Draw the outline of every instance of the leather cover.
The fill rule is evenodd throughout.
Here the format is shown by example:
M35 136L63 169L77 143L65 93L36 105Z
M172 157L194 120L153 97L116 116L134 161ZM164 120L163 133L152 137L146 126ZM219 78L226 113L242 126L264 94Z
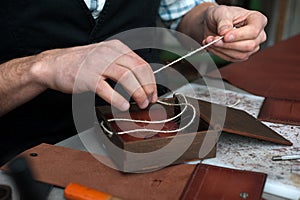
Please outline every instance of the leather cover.
M168 167L157 171L140 174L125 174L108 167L97 160L98 155L93 155L87 152L46 144L42 144L20 154L19 156L24 156L29 163L36 180L46 183L65 188L69 183L73 182L125 199L139 200L142 199L164 199L169 200L184 199L194 199L192 197L207 197L205 199L228 199L232 200L237 199L235 195L244 192L249 194L250 199L255 199L261 195L266 176L260 173L221 168L208 165L192 165L184 164ZM7 170L6 165L1 169ZM103 156L102 159L108 159Z
M77 183L124 199L136 200L145 199L167 199L174 200L179 199L182 192L190 177L193 172L195 165L182 164L182 165L171 166L157 171L141 174L125 174L111 168L101 163L97 158L104 159L108 161L107 157L97 155L93 155L87 152L46 144L42 144L22 153L21 156L23 156L27 159L36 180L64 188L71 182Z
M228 107L227 106L226 116L222 130L229 133L245 136L272 142L284 145L292 146L291 142L280 135L271 129L249 114L244 111ZM198 101L201 118L205 120L207 123L216 125L219 124L222 119L218 119L218 117L222 117L222 115L215 117L214 121L211 121L211 106L213 105L216 110L220 110L224 109L224 106L211 103L199 100Z
M300 125L300 101L300 77L299 79L300 69L299 65L300 61L300 34L287 40L278 43L272 47L267 48L260 52L254 55L247 61L239 63L234 63L220 69L220 71L222 78L228 81L232 84L251 93L266 97L266 99L258 118L262 120L275 122ZM217 78L217 73L212 71L208 76Z
M220 200L218 199L227 200L237 200L246 199L257 200L261 200L264 186L267 175L263 173L253 172L241 170L237 170L208 165L201 164L196 167L194 172L185 188L180 200L196 200L201 199ZM241 198L246 197L248 198Z

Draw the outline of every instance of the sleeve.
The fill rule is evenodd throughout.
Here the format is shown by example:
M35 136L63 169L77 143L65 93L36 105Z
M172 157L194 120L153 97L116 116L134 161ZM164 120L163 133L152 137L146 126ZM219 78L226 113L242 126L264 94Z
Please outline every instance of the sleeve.
M181 20L184 15L194 7L202 3L207 2L215 2L215 0L161 0L160 6L159 9L159 15L163 23L168 27L172 29L176 29Z

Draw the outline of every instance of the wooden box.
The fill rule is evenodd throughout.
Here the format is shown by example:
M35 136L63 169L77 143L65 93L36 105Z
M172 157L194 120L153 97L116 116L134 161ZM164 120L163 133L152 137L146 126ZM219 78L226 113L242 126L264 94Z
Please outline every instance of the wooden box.
M98 120L96 127L100 135L101 140L109 155L119 169L125 172L130 172L147 171L167 166L171 164L175 164L182 163L186 161L197 160L207 158L211 158L216 156L216 144L220 132L200 118L200 113L197 102L193 104L194 110L190 107L185 107L185 105L176 106L164 105L159 103L153 104L143 110L139 109L135 103L132 103L130 110L127 112L121 112L117 110L112 110L112 106L104 106L96 107L96 112ZM108 121L111 119L123 119L146 120L155 121L169 119L180 115L182 116L173 120L158 124L152 124L140 122L126 122L120 121L114 122ZM179 102L175 95L173 98L163 99L163 101L172 104ZM126 131L135 130L142 129L137 132L124 134L118 134L119 132ZM166 133L156 132L154 130L166 131ZM143 129L151 130L153 131L143 131ZM176 131L176 129L184 129L180 131Z

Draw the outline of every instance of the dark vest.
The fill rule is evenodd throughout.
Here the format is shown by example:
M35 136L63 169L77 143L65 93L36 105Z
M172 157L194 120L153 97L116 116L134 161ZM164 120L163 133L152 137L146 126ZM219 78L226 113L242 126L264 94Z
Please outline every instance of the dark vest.
M102 41L111 36L120 32L134 28L155 26L157 11L159 4L159 0L106 0L106 3L98 19L94 19L83 0L7 0L0 3L0 27L1 25L0 38L1 42L0 49L0 62L2 63L14 58L22 57L36 54L49 49L62 48L88 44ZM76 133L72 118L71 95L64 94L52 90L48 90L29 102L12 111L0 118L0 165L6 160L17 153L42 142L55 143Z

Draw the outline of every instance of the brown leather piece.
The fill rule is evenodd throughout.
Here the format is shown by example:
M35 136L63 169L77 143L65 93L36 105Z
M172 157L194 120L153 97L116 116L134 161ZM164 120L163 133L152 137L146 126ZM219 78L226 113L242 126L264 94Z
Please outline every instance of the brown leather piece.
M227 200L242 200L241 196L248 197L243 199L256 200L261 200L262 195L265 182L267 175L263 173L253 172L241 170L237 170L202 164L197 166L193 174L182 195L181 200L196 200L201 199L220 200L218 199Z
M289 105L293 102L298 101L297 104L299 104L300 98L300 77L299 79L300 69L299 65L300 61L300 34L287 40L278 43L272 47L267 48L260 52L254 55L247 61L239 63L234 63L220 69L220 71L222 78L228 81L232 84L251 93L266 97L266 101L263 106L260 117L259 119L283 123L282 122L290 124L290 123L300 125L300 115L296 116L292 113L300 113L300 107L296 106L291 109L280 109ZM211 72L207 76L216 78L218 77L216 72ZM272 110L263 108L268 105L270 101L272 103ZM273 102L273 98L277 100ZM289 115L293 115L292 119Z
M126 199L138 200L143 199L168 199L173 200L179 198L195 167L194 165L189 165L185 164L168 167L157 171L140 174L125 174L106 166L97 160L97 156L90 153L57 146L45 144L41 144L20 154L27 159L34 174L36 180L64 188L70 183L73 182L119 197ZM37 156L30 156L31 152L37 154ZM101 158L107 160L107 157L102 156Z
M265 125L255 118L244 111L232 108L227 107L226 116L222 130L229 133L245 136L272 142L280 144L292 146L291 142L280 135ZM199 100L198 102L201 114L200 113L201 117L206 121L211 124L215 124L215 125L220 123L222 119L218 119L218 114L212 122L211 120L211 107L213 104L216 109L223 109L224 106L211 103Z
M262 107L258 116L258 119L266 121L278 123L286 123L290 124L299 125L300 101L288 100L271 98L267 98L264 102Z

